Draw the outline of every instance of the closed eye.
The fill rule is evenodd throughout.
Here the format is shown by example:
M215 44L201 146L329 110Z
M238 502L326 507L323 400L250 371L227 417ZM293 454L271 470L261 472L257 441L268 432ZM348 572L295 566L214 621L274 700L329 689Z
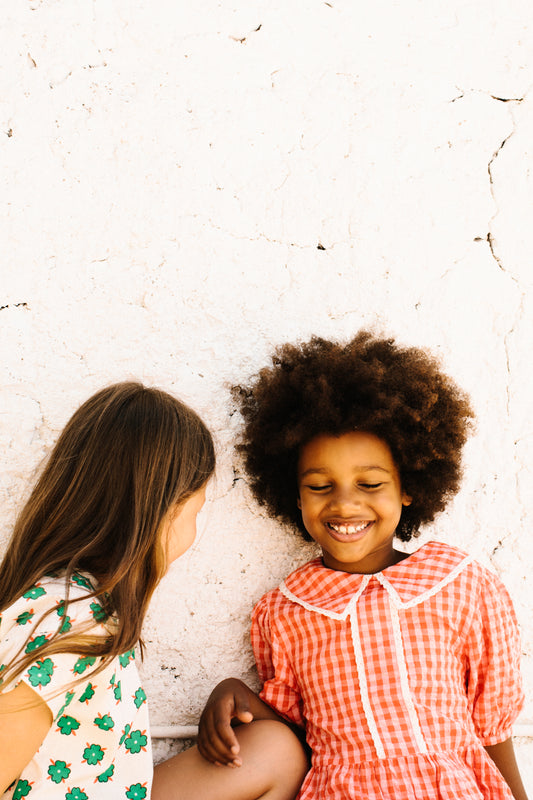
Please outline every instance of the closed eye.
M309 485L305 487L311 491L316 492L324 491L330 488L330 485L316 485L318 486L313 485Z
M371 490L379 489L383 484L382 482L377 482L379 483L364 483L358 484L362 487L360 488Z

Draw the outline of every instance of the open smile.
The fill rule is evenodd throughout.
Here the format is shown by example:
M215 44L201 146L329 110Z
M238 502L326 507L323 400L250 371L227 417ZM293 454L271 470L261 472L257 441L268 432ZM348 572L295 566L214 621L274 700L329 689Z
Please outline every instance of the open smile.
M351 541L355 541L361 538L366 534L373 524L373 520L363 520L365 521L351 522L345 522L341 523L335 522L326 522L326 527L334 539L342 542Z

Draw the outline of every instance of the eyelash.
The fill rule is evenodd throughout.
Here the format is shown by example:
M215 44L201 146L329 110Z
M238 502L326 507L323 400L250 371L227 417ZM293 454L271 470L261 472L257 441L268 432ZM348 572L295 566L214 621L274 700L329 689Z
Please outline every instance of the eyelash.
M370 491L379 489L383 484L380 482L376 483L363 483L359 484L360 487L366 490ZM331 488L331 485L315 486L311 486L311 485L306 487L313 492L322 492L327 490Z

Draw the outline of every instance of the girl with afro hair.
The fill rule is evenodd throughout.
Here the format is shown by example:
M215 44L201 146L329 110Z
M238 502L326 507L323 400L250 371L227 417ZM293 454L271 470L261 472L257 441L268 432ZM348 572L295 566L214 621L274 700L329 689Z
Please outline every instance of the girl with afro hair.
M298 800L458 800L527 800L514 755L510 729L523 703L519 666L520 650L516 620L509 596L498 578L456 547L431 541L410 555L395 547L395 539L406 542L417 536L421 526L432 521L460 487L461 452L474 419L469 400L426 351L362 332L346 344L315 338L304 344L279 346L269 365L248 385L233 387L245 424L239 447L255 498L273 516L320 545L321 555L298 569L257 603L252 616L252 643L262 687L259 697L237 678L224 681L213 691L200 721L199 750L211 762L239 766L242 761L233 725L280 718L303 732L311 755L311 766L299 793Z

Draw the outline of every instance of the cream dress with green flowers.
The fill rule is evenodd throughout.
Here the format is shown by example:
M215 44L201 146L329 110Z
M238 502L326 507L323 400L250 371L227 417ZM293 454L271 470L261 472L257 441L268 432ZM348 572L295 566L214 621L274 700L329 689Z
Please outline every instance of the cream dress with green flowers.
M85 598L69 604L67 616L64 611L65 581L59 578L44 578L2 613L0 621L0 679L3 668L21 649L31 633L25 652L35 651L35 660L20 678L41 696L52 711L53 723L41 746L18 780L6 791L1 800L142 800L149 798L153 771L146 696L141 686L133 650L117 657L101 672L91 675L101 659L68 654L39 657L39 648L60 626L63 634L75 626L91 621L91 634L107 636L106 615L97 599L86 597L93 589L89 576L75 573L71 581L69 600ZM42 616L50 609L54 610L41 621Z

